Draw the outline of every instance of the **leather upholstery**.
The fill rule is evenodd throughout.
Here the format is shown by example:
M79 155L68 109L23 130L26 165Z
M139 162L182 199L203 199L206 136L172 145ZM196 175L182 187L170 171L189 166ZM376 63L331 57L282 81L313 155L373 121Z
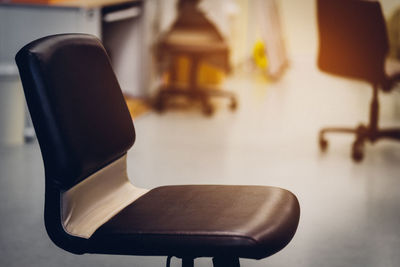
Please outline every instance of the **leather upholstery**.
M319 50L318 65L321 70L338 75L365 80L374 84L382 85L385 81L384 65L386 56L388 52L388 43L385 22L379 2L375 1L357 0L318 0L317 5L317 12L319 36Z
M89 35L60 35L50 38L44 38L30 44L21 49L16 57L29 107L41 147L47 175L51 176L53 181L63 189L68 189L88 176L124 154L133 144L135 135L132 121L106 53L99 40ZM118 139L114 134L118 132Z
M92 252L126 254L192 256L193 257L227 255L259 259L270 255L282 249L292 238L297 228L300 210L296 197L291 193L280 188L257 186L187 185L181 186L170 186L160 187L152 190L131 204L97 230L90 239Z

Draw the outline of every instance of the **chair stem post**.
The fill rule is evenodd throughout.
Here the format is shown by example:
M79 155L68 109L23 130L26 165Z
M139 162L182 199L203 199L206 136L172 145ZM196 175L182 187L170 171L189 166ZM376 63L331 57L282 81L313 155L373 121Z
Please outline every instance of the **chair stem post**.
M373 92L370 109L370 121L369 125L370 129L369 129L372 134L373 138L374 133L378 130L378 121L379 111L378 92L378 87L379 86L375 85L373 87Z
M213 266L216 267L240 267L239 257L214 257L213 260Z
M182 267L194 267L194 259L192 258L182 258Z

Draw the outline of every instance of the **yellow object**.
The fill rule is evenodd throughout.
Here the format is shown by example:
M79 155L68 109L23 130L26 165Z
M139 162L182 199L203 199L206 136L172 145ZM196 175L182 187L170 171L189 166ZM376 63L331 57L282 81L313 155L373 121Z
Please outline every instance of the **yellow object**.
M268 67L268 60L266 55L265 46L264 42L261 40L259 40L255 42L253 50L253 58L255 62L255 63L259 68L264 70L265 69Z
M148 102L147 102L143 99L138 98L134 98L126 96L125 95L125 100L126 102L132 118L134 119L150 111L151 108Z
M224 78L224 72L216 68L211 65L206 63L202 63L198 69L197 78L197 82L200 86L203 85L215 85L221 83Z
M223 71L205 62L201 62L197 70L197 85L200 86L212 85L216 85L222 82L225 76ZM163 82L168 85L170 82L174 82L178 84L189 85L191 62L189 58L185 56L181 56L177 58L175 63L176 79L175 81L171 81L171 77L170 73L165 73L163 76Z

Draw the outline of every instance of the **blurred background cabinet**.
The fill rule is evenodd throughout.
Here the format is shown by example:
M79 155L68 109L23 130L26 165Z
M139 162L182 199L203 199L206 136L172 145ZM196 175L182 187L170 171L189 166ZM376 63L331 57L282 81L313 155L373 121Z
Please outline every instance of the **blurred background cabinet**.
M0 143L22 143L24 137L21 131L25 122L23 109L24 105L22 90L14 59L16 52L25 44L35 39L49 35L63 33L87 33L99 37L104 43L111 57L112 64L124 93L133 96L141 96L145 93L142 86L145 69L141 65L143 52L142 37L142 1L138 0L85 0L77 1L73 0L65 1L36 1L4 2L0 4L0 112ZM28 129L26 135L33 133Z

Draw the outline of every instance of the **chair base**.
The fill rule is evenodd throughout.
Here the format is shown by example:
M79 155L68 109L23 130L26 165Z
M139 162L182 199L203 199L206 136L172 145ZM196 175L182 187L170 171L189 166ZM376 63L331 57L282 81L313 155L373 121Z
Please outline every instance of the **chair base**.
M218 89L202 88L196 88L180 89L176 87L171 86L160 89L155 99L154 103L154 107L157 111L162 112L166 110L168 100L171 98L182 96L190 100L199 101L201 104L203 113L207 116L211 116L214 114L215 110L214 106L210 103L210 99L214 97L224 98L228 98L230 101L229 107L232 111L236 110L238 105L236 97L234 93L227 91Z
M382 129L380 130L376 129L372 129L361 124L358 128L325 128L320 131L319 136L319 145L321 150L324 151L328 148L328 142L324 135L327 133L346 133L355 134L355 140L352 146L352 159L356 162L361 162L364 156L364 144L367 140L373 143L381 139L389 139L400 140L400 128L396 129L397 128Z
M378 129L379 108L378 95L378 88L375 84L373 87L372 101L371 99L370 109L369 124L366 126L362 124L356 128L338 128L334 127L324 128L319 132L319 145L321 150L324 151L328 148L328 142L325 137L325 133L346 133L355 134L355 140L352 146L352 157L355 162L361 162L364 156L364 144L367 140L373 143L381 139L387 139L400 140L400 128Z

